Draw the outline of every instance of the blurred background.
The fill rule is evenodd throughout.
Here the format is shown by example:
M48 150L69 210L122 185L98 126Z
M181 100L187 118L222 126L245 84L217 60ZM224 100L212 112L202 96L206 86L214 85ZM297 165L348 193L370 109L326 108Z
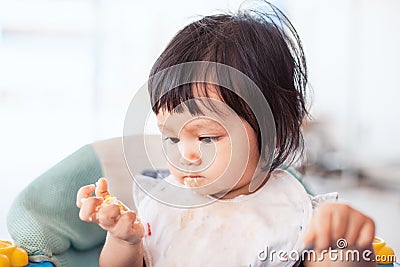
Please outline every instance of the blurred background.
M85 144L98 140L122 135L125 112L136 91L145 83L152 64L175 33L185 25L201 16L239 8L241 0L165 1L97 0L29 0L0 0L0 174L1 188L0 215L0 239L9 238L5 224L6 214L14 198L31 181L59 161ZM400 2L396 0L279 0L271 1L284 11L295 26L302 40L308 62L312 101L311 108L312 119L304 123L306 158L299 170L305 173L305 179L316 193L338 191L342 199L359 208L377 221L377 234L394 246L396 252L400 253L400 233L397 223L400 219L400 129L398 117L400 113L400 85L398 81L400 56Z

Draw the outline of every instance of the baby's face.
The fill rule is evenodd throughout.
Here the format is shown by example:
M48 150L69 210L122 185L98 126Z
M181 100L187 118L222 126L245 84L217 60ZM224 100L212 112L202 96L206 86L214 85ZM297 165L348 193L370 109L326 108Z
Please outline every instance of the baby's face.
M249 194L248 187L258 163L259 155L256 134L249 124L240 118L231 110L223 106L218 108L223 111L224 115L219 115L214 112L209 111L200 116L193 116L187 111L180 113L173 113L160 111L157 117L159 128L163 136L163 148L168 161L169 169L182 185L190 187L203 194L212 195L226 194L224 198L230 198L242 194Z

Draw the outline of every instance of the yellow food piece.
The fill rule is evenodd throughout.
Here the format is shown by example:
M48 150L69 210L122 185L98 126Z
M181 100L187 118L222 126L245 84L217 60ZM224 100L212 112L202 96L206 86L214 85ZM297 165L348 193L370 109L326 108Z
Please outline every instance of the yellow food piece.
M0 254L0 267L10 267L10 262L7 256L3 254Z
M104 198L105 201L103 202L107 205L110 205L115 204L119 206L121 211L126 211L127 209L124 204L117 199L114 195L110 194L111 195L106 195Z
M10 259L10 263L11 267L19 267L28 265L29 261L28 260L28 255L26 251L24 249L17 247L12 254Z

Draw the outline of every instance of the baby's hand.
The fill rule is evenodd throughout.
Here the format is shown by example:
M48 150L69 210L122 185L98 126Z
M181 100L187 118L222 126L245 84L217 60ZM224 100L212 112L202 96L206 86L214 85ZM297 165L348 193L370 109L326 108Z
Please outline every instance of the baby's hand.
M142 225L134 212L129 209L119 201L115 202L107 200L111 194L109 193L107 180L104 178L100 178L96 184L98 186L92 185L94 184L81 187L78 191L76 205L80 208L79 217L82 220L86 222L92 222L96 223L114 237L128 242L132 244L135 244L141 241L144 236L144 229ZM95 196L91 195L95 192Z
M313 246L315 250L319 251L326 249L330 246L333 248L344 248L343 246L351 248L366 248L371 246L375 233L375 225L373 220L362 213L345 204L335 203L326 203L318 207L315 212L311 221L310 230L304 235L304 242L307 248ZM345 238L345 241L340 244L337 241Z

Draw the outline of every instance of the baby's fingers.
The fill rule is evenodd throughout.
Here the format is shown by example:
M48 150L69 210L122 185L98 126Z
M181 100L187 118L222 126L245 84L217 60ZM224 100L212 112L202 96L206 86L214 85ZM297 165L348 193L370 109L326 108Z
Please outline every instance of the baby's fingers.
M314 247L314 244L316 237L315 231L311 230L308 230L303 237L303 241L305 248L310 249Z
M99 225L104 229L107 230L114 226L117 221L119 216L121 215L121 211L118 205L113 204L111 205L106 205L101 208L98 212L97 216Z
M97 182L95 192L96 196L100 197L104 197L110 194L108 190L108 183L106 179L104 178L100 178Z
M103 198L97 197L91 197L87 198L82 198L80 211L79 214L79 218L84 221L89 222L97 222L96 215L97 212L100 208L103 202Z
M373 220L371 218L367 217L360 231L359 236L357 240L357 246L363 248L367 247L371 245L375 236L375 224Z
M141 240L144 236L144 228L140 221L136 220L136 214L132 211L127 211L122 214L119 218L115 226L112 230L111 232L114 236L129 242L129 243L134 244L135 244L141 241Z
M350 207L348 214L348 222L345 236L342 237L346 239L347 246L351 247L364 248L371 245L375 234L375 225L372 219L362 213L361 212Z
M95 190L95 186L94 184L90 184L82 187L78 190L77 195L76 204L78 208L81 208L82 206L82 201L87 198L91 196Z
M305 243L306 247L313 247L315 250L320 251L329 247L331 240L331 215L329 209L321 209L317 210L310 224L310 228L303 238L303 242Z

